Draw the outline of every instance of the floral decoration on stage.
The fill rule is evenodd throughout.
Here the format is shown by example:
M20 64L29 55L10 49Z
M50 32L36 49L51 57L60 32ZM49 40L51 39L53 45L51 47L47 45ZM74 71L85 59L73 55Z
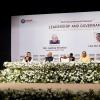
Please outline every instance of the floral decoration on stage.
M28 83L100 83L100 64L96 63L89 63L87 64L79 62L60 63L48 62L37 62L30 65L27 65L21 62L6 62L4 63L5 69L0 71L0 82L7 83L7 82Z

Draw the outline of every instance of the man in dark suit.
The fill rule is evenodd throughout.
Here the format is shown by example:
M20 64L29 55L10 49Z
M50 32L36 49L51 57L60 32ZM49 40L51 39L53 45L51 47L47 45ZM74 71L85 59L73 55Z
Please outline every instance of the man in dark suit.
M49 61L49 62L53 61L52 52L50 52L47 54L47 58L46 56L45 61Z

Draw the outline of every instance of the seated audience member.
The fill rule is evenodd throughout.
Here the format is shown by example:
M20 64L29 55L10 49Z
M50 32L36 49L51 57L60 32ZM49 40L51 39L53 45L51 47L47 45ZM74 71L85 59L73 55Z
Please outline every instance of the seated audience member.
M64 56L60 57L60 62L69 62L69 57L65 56L67 55L62 55Z
M87 55L86 51L83 51L80 57L80 61L82 61L84 63L90 63L90 58L88 54Z
M27 52L23 60L23 63L26 63L31 64L33 61L31 54L31 52Z
M69 61L75 61L75 57L73 57L73 53L70 53L69 57Z
M50 52L47 54L47 58L46 56L45 61L49 61L49 62L53 61L52 52Z

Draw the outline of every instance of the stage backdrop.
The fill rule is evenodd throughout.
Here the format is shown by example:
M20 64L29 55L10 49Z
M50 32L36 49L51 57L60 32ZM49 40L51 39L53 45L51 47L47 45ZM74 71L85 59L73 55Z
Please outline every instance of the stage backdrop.
M48 14L44 14L32 15L12 16L11 19L11 57L12 61L14 61L21 60L26 52L28 51L31 52L34 60L39 61L44 59L46 55L49 51L53 52L54 59L55 61L59 61L60 56L61 56L64 54L68 55L71 51L73 53L76 58L76 60L79 59L81 52L85 50L92 57L96 59L100 59L100 12L79 12L75 13L68 13Z

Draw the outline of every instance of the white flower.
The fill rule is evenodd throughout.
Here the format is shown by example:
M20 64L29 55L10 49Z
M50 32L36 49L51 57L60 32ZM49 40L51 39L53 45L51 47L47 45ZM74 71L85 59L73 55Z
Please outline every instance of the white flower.
M93 81L93 83L95 83L99 84L99 81Z
M92 71L93 70L88 70L88 73L91 73Z
M57 77L61 77L61 79L59 81L63 83L64 82L74 82L72 83L79 81L81 82L79 83L84 83L86 80L86 82L90 82L92 81L94 83L100 83L99 76L100 78L100 74L97 67L99 66L95 64L90 64L90 65L78 62L61 63L53 62L35 62L31 64L27 65L24 64L20 62L4 62L4 66L5 66L8 68L6 69L2 71L1 70L0 81L5 82L15 82L13 81L22 82L37 82L40 78L42 81L43 82L57 82L59 78ZM51 77L52 77L56 78L52 80ZM42 79L43 77L43 81Z

